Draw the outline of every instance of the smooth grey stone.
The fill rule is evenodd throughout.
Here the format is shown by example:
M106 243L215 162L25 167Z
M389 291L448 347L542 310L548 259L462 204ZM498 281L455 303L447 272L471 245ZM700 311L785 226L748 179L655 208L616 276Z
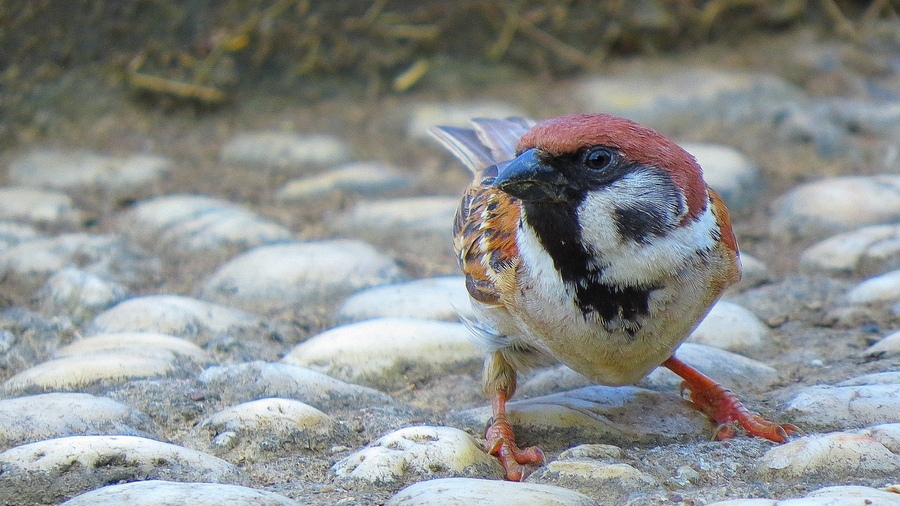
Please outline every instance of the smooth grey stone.
M800 255L800 267L812 271L821 270L837 273L858 273L868 275L875 275L900 268L900 225L873 225L860 228L856 230L836 235L810 246Z
M78 316L87 316L107 308L126 297L129 291L124 285L81 270L73 267L66 267L52 274L37 294L38 298L42 303L42 308L53 311L69 313Z
M239 506L301 506L298 502L272 492L235 485L211 483L177 482L158 480L148 480L107 486L79 495L60 504L60 506L119 506L125 504L132 506L218 506L222 505Z
M505 474L498 460L486 453L472 436L460 430L448 427L413 426L404 428L381 437L366 447L336 462L330 469L337 478L360 480L378 484L418 481L427 478L454 476L501 478Z
M364 242L351 240L331 240L314 242L292 243L257 247L234 258L221 267L203 284L202 297L211 301L235 306L250 311L264 312L333 303L352 292L373 286L399 281L405 276L392 259Z
M900 221L900 175L884 175L870 176L847 176L827 178L800 185L779 198L773 206L773 214L770 225L772 234L783 239L816 239L870 225Z
M461 276L445 276L441 277L419 279L408 282L374 287L356 293L347 298L338 308L336 318L341 324L379 317L405 317L454 321L459 321L461 315L473 320L477 317L471 307L470 298L465 286L465 278Z
M279 362L265 362L257 361L253 362L211 367L201 373L198 379L205 387L221 396L223 402L233 404L261 398L273 396L298 400L325 411L342 408L358 408L382 405L391 405L396 402L386 394L368 387L347 383L308 368Z
M697 343L683 343L676 351L675 356L727 388L739 392L756 392L768 390L781 380L777 370L761 362L711 346ZM671 392L678 391L683 379L664 367L659 367L637 384L651 389Z
M148 435L157 434L159 430L148 416L111 399L83 393L55 393L50 393L0 400L0 424L3 428L0 438L0 451L11 447L42 440L75 435L127 435L148 437Z
M300 401L271 397L247 402L226 408L206 418L196 427L212 451L218 455L230 455L241 460L270 460L275 457L304 452L320 451L333 446L350 444L356 439L349 429L321 411Z
M150 243L159 248L175 248L182 251L197 251L229 247L239 247L244 249L261 245L290 241L294 236L286 227L263 218L250 210L224 200L205 196L176 194L157 197L137 204L128 212L119 218L118 227L125 233L145 243Z
M732 302L719 300L687 339L691 342L713 346L726 350L738 352L751 352L759 349L770 343L769 329L756 315L739 305Z
M59 192L23 186L12 186L8 187L0 187L0 220L9 220L36 225L47 225L59 227L72 227L80 225L84 220L84 214L74 204L73 200L69 196Z
M126 300L96 316L89 330L94 333L137 331L164 333L185 338L201 346L212 340L231 334L238 334L246 338L248 334L261 333L271 334L273 331L261 317L235 308L178 295L149 295Z
M388 193L408 186L413 182L410 177L380 162L356 162L330 169L322 173L292 180L288 182L276 192L276 198L283 202L303 202L331 196L340 193L348 193L367 196L374 196Z
M70 391L80 389L97 382L118 383L132 379L179 375L209 360L207 353L189 341L164 334L126 332L97 335L74 342L57 350L54 359L40 363L17 373L0 385L0 393L16 393L55 390Z
M301 134L279 131L242 132L231 138L222 148L220 157L224 163L235 165L263 166L295 173L302 172L307 166L323 165L339 163L349 158L351 150L345 142L337 137L326 134Z
M658 129L676 129L711 121L735 124L771 123L786 106L806 99L800 90L777 76L749 72L713 70L673 65L663 70L658 70L651 74L643 70L612 76L589 77L577 82L572 90L574 95L588 110L601 111L628 118Z
M864 384L864 378L857 378L835 386L827 385L814 385L800 389L788 403L784 410L784 415L797 425L808 429L836 430L860 427L896 421L900 412L900 378L895 378L893 384L886 378L874 384Z
M478 506L503 506L513 504L527 504L531 506L596 506L597 502L585 495L564 488L548 485L468 478L445 478L425 481L411 485L399 491L387 502L385 506L436 506L455 505Z
M538 442L544 450L565 449L577 444L590 443L608 443L620 445L658 445L709 439L713 431L711 421L688 401L676 396L630 386L615 387L594 386L545 396L509 402L507 408L509 422L524 440ZM491 407L479 407L455 413L451 417L455 425L481 430L492 417Z
M283 362L319 369L326 373L353 381L379 384L401 374L404 382L417 375L415 369L424 369L429 376L456 369L467 363L481 362L483 354L472 342L469 329L464 324L414 318L389 317L366 320L333 328L316 335L297 345L284 357Z
M475 101L422 102L413 104L409 110L406 129L407 135L412 138L425 140L430 138L429 129L434 126L450 126L471 128L471 118L496 118L521 117L525 115L522 110L515 106L504 102L489 100Z
M763 480L781 479L786 480L797 480L807 483L823 483L880 477L895 478L900 470L900 423L877 426L854 432L836 432L803 437L773 448L759 459L755 472L757 478Z
M104 486L112 482L153 479L190 482L206 482L244 484L248 481L241 470L225 461L204 453L171 444L134 436L73 436L47 440L18 446L0 453L0 502L19 504L42 503L46 504L60 502L80 493Z
M707 506L896 506L900 505L900 500L897 493L864 486L843 485L827 487L810 492L805 497L779 500L769 499L733 499L711 503Z
M0 221L0 251L18 244L24 242L38 239L43 237L35 228L29 225L17 223L10 221Z
M172 163L169 159L159 156L139 154L123 157L112 157L79 150L36 150L17 158L11 162L8 173L10 180L16 184L32 186L65 189L85 187L95 187L114 193L123 193L148 186L158 181L171 170Z
M702 169L704 178L711 188L718 192L730 210L735 211L747 208L755 203L763 187L759 170L754 163L738 150L726 145L707 143L680 143L681 147L693 155Z

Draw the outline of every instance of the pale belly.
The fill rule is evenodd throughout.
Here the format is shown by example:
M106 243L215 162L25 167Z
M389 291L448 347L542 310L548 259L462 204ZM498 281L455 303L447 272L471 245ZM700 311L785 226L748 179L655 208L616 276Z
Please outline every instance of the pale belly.
M633 334L621 329L610 330L599 321L594 313L585 314L573 301L569 293L559 292L549 297L545 287L534 286L518 293L515 307L522 309L509 315L510 319L506 324L516 326L516 331L509 332L511 336L545 352L564 364L599 384L614 386L630 384L638 381L672 355L676 349L705 315L719 294L708 294L710 272L694 274L690 281L672 279L665 288L651 292L649 302L649 314L639 318L640 329Z

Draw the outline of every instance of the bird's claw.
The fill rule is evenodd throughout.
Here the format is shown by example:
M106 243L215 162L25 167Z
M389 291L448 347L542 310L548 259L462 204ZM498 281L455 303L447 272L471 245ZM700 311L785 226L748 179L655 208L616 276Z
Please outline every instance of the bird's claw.
M718 385L702 390L691 391L690 385L682 384L682 391L690 390L690 399L700 409L719 424L714 433L714 439L720 440L734 437L736 424L742 426L749 434L780 443L786 442L791 434L800 432L798 428L791 424L779 424L766 420L759 415L747 409L732 392Z
M502 420L493 422L486 431L486 439L485 450L488 454L497 457L506 472L506 478L511 481L522 481L531 470L531 466L539 466L545 464L545 457L543 451L535 446L524 448L520 448L516 445L511 428L507 422Z

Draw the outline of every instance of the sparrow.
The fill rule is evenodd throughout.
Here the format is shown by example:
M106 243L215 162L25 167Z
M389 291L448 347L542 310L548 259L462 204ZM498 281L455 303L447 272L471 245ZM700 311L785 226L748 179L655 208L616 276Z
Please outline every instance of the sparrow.
M545 459L539 447L519 448L506 415L506 402L515 394L517 371L560 361L598 384L617 386L635 383L660 365L683 378L682 392L689 391L691 401L718 424L716 438L733 438L737 424L753 435L784 443L796 426L773 423L748 410L733 393L673 356L676 350L728 287L741 278L738 248L726 207L717 193L707 186L695 158L665 136L630 120L605 114L574 114L539 122L523 118L473 119L474 129L440 126L430 129L433 136L475 174L462 198L453 227L455 249L477 319L466 322L486 356L482 385L492 404L493 418L485 434L487 452L499 458L510 480L518 481Z

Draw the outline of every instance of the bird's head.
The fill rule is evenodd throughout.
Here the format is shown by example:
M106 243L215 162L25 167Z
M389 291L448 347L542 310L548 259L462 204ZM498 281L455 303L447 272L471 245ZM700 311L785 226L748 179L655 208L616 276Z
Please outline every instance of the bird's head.
M514 160L501 167L493 186L523 201L526 218L541 219L538 215L554 208L568 208L583 234L594 235L598 242L646 241L649 237L665 235L671 230L696 219L705 211L708 203L707 186L702 177L702 172L692 155L659 133L629 120L605 114L577 114L554 118L537 124L520 138Z

